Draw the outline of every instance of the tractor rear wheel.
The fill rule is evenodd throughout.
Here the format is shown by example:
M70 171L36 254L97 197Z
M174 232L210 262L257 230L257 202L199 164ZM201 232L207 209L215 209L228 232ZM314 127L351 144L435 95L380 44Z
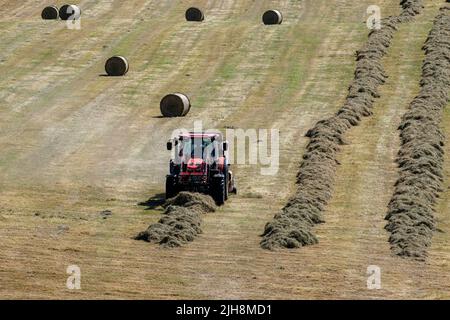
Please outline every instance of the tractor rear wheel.
M224 174L225 196L225 201L229 200L228 199L229 193L229 176L228 167L226 164L224 170Z
M226 199L226 189L225 180L223 176L218 176L220 177L214 177L213 180L211 188L211 195L215 201L217 205L221 206L225 203Z

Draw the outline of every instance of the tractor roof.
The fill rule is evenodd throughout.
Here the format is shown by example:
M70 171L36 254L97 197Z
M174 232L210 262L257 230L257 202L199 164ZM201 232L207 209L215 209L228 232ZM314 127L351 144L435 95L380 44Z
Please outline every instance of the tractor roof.
M180 137L185 138L222 138L222 133L218 132L191 132L187 133L184 133L180 134Z

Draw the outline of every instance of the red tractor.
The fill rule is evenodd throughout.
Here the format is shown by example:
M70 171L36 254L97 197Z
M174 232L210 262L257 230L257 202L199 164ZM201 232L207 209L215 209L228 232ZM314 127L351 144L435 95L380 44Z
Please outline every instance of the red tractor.
M166 198L172 198L181 191L200 192L211 195L218 205L223 205L230 193L237 193L232 172L231 172L225 152L228 148L228 142L224 141L221 133L207 133L203 132L199 133L190 132L181 134L167 143L167 148L169 151L174 150L174 155L170 162L170 174L166 176Z

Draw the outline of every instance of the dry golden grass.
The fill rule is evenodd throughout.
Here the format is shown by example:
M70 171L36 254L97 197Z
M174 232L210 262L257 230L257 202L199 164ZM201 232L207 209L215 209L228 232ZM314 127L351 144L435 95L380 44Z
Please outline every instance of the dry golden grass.
M79 3L83 10L82 31L67 31L61 23L43 23L37 20L44 1L4 1L0 9L0 74L0 160L0 298L100 299L105 298L244 298L304 299L327 298L449 298L449 233L438 233L426 264L391 257L383 220L396 176L394 160L399 145L396 127L402 114L418 89L422 56L421 48L440 3L429 3L417 22L401 26L385 64L390 77L375 108L375 114L347 136L351 144L343 149L334 198L325 215L327 222L316 229L321 244L299 250L268 252L259 248L259 236L265 224L283 205L293 190L297 166L306 141L302 136L315 122L335 112L343 102L354 70L354 52L367 39L363 15L370 1L303 1L196 1L206 11L206 22L193 25L183 21L184 10L193 1L105 0L86 0ZM198 118L208 127L281 128L281 159L279 175L262 177L257 167L239 166L235 168L241 193L217 212L204 218L204 234L184 248L165 250L131 238L161 216L158 209L147 210L137 204L162 191L169 156L164 147L168 135L174 128L191 126ZM182 119L160 119L158 103L163 94L173 91L187 92L195 103L191 115ZM126 78L115 79L100 77L105 59L114 54L126 55L132 66ZM275 28L264 28L260 23L260 13L276 4L285 14L285 23ZM369 291L366 287L366 269L371 263L382 267L382 291ZM82 291L66 290L66 267L71 264L80 266L82 273ZM439 210L439 228L449 231L449 192L445 192ZM383 15L399 13L397 1L381 1ZM105 219L99 213L107 208L113 211L112 216ZM448 108L444 121L448 137L450 115Z

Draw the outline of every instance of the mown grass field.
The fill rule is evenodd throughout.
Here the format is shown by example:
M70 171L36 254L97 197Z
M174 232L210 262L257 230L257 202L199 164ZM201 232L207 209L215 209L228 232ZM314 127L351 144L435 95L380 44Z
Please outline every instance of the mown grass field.
M442 1L426 1L426 7L413 23L402 24L383 63L389 77L374 108L374 115L352 130L346 138L349 143L341 153L334 197L325 214L326 223L317 227L318 245L297 250L268 252L259 247L260 236L265 225L284 204L293 191L297 168L306 143L304 135L317 121L331 115L342 106L355 66L354 53L366 41L365 10L373 1L337 0L223 1L83 0L78 3L83 10L82 30L68 30L62 21L41 21L40 14L47 1L0 1L0 224L0 298L152 298L332 299L343 298L450 298L450 185L448 180L438 210L438 227L444 232L436 234L426 263L409 261L391 256L384 219L397 175L394 161L399 145L397 126L409 103L418 92L423 54L421 49ZM186 247L168 250L132 239L135 235L160 218L161 210L137 205L163 192L169 157L164 145L173 129L191 126L201 119L205 128L280 128L280 168L277 176L261 176L259 166L241 165L234 168L240 192L217 212L204 218L202 235ZM187 118L160 119L159 102L162 96L176 90L191 96L193 108ZM103 77L105 60L113 54L125 55L131 63L130 72L123 78ZM82 273L82 290L73 291L66 289L66 267L73 264L80 266ZM282 25L267 28L260 21L262 12L274 6L282 11L285 19ZM366 270L368 265L379 265L382 270L382 290L368 290ZM185 22L183 11L192 4L203 8L207 19L201 24ZM398 1L379 0L383 16L400 12ZM447 107L443 121L446 133L450 138L450 111ZM99 213L110 209L113 214L105 220ZM450 172L450 158L446 153L446 178Z

